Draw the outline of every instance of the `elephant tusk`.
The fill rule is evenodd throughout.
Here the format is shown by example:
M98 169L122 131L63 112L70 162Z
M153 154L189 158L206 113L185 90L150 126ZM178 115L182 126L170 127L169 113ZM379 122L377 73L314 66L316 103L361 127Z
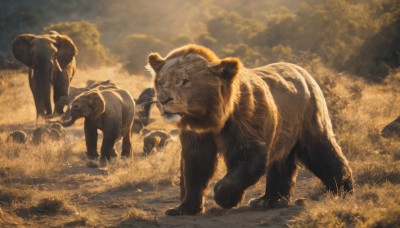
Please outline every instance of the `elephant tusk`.
M62 69L57 59L55 59L55 64L59 71L62 72Z

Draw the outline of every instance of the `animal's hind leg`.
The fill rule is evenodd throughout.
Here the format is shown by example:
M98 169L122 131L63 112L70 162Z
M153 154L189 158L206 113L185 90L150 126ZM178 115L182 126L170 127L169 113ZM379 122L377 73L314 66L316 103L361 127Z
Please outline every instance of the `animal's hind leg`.
M274 208L278 207L287 206L293 191L292 190L296 180L297 175L296 156L296 152L298 149L298 144L292 148L287 158L283 161L275 161L268 165L266 179L266 190L265 195L257 199L250 200L250 206L254 208Z
M124 157L128 157L127 158L131 156L132 147L131 144L131 131L129 130L127 134L123 137L122 146L122 151L121 155Z
M331 138L319 138L307 137L307 142L304 143L305 147L301 149L297 155L299 160L324 183L328 191L331 191L337 193L342 189L347 192L353 192L353 181L352 172L345 157L344 156L339 146L333 137Z
M97 159L99 155L98 156L97 147L97 142L98 136L97 129L92 121L88 119L85 119L84 126L85 139L87 151L86 156L87 154L88 159L93 160L93 159Z

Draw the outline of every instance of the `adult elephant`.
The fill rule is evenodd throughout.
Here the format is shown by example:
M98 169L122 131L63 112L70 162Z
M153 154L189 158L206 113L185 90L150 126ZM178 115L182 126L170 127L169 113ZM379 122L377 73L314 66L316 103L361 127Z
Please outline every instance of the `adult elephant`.
M23 34L16 37L12 42L12 46L14 57L25 65L29 67L29 84L34 98L37 115L37 119L53 113L51 102L51 95L53 90L53 102L56 103L62 96L68 96L70 83L74 75L76 67L75 56L79 53L73 41L67 35L61 35L56 32L52 32L49 34L36 35L32 34ZM63 110L56 110L61 114Z

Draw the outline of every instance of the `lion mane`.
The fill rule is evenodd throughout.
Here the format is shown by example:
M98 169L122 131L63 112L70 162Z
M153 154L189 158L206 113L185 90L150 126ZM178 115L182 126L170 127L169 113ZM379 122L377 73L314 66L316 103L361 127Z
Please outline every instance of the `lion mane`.
M236 206L244 196L245 189L257 182L263 174L267 174L266 192L263 196L250 202L251 207L269 208L288 203L291 195L297 172L297 162L301 162L323 182L328 190L338 193L340 189L351 192L353 188L352 172L335 138L323 93L315 81L308 72L299 66L288 63L276 63L253 69L245 68L238 58L218 58L215 53L204 47L196 45L187 45L171 51L164 59L157 53L151 53L148 58L148 68L153 74L158 107L165 120L175 123L181 130L180 137L182 146L181 179L181 205L166 212L170 215L194 214L203 210L202 195L214 171L218 153L222 154L227 168L227 175L214 186L214 198L219 205L225 208Z

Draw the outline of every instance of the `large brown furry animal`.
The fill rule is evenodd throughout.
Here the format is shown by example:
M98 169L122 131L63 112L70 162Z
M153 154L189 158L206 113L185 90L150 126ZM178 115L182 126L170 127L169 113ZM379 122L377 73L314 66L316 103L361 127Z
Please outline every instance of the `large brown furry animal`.
M400 140L400 115L399 117L384 127L382 131L381 130L381 135L385 138L396 138Z
M166 215L195 214L203 210L203 194L211 177L215 170L218 152L222 154L227 168L227 174L214 186L214 199L223 208L235 207L242 199L247 188L255 183L266 173L266 193L259 198L251 201L250 206L258 208L270 208L287 205L296 179L297 161L301 162L322 181L328 190L337 193L342 190L349 192L353 190L352 172L335 138L324 97L315 80L302 68L296 65L287 63L277 63L253 69L244 68L239 59L233 58L220 59L210 50L200 46L190 45L173 50L163 59L157 52L148 56L149 68L153 71L155 88L158 102L157 106L166 121L176 124L180 129L180 139L182 147L181 170L181 203L178 207L167 210Z
M96 159L98 155L97 149L98 129L103 132L103 139L101 148L100 159L101 165L105 165L107 160L110 160L115 154L114 145L121 138L123 138L122 145L122 156L127 157L131 157L131 131L134 115L135 104L133 99L128 91L120 89L102 90L93 89L76 97L72 102L70 115L71 119L67 122L62 123L64 127L68 127L74 124L77 119L81 118L85 118L84 126L85 138L87 150L87 157L90 159Z

